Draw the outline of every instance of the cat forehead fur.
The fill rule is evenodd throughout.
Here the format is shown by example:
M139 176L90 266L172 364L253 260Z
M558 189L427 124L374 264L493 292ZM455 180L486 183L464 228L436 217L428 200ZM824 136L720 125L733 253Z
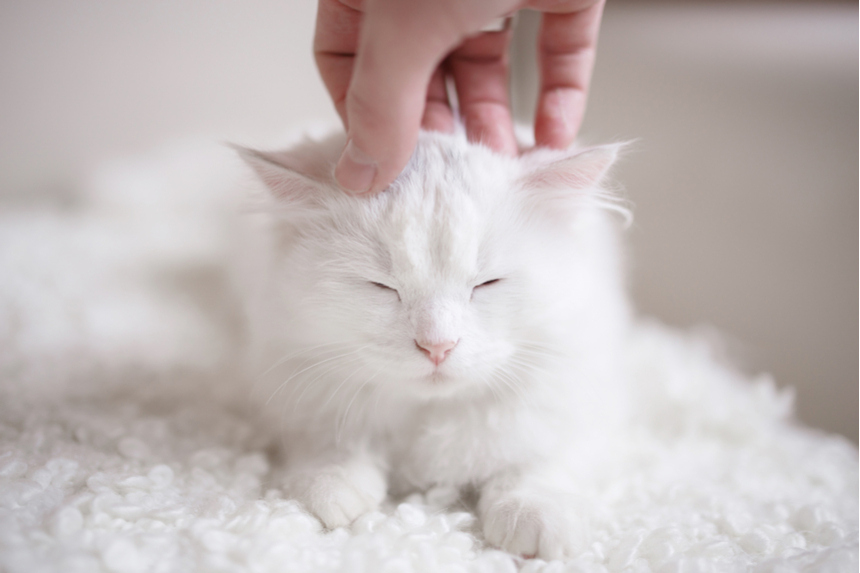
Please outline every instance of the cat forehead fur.
M454 280L464 285L493 277L482 277L496 261L491 260L494 250L489 247L497 244L505 228L515 221L518 203L511 195L511 182L517 175L517 164L504 160L482 147L466 145L462 140L446 141L439 137L428 137L422 141L406 170L388 191L375 198L369 208L376 216L373 221L373 232L387 248L391 275L402 278L409 277L428 289L439 290L446 281Z
M404 173L386 190L372 197L351 197L338 188L332 177L332 170L342 139L338 137L320 144L309 143L305 146L316 150L316 154L293 150L278 161L322 184L314 191L317 204L312 216L324 215L312 234L315 239L338 244L340 258L360 264L373 261L379 282L402 281L394 286L400 289L440 293L449 282L464 285L496 277L483 275L500 262L493 255L499 244L509 242L511 227L521 224L525 210L514 184L529 165L499 155L484 147L468 143L464 136L423 133Z

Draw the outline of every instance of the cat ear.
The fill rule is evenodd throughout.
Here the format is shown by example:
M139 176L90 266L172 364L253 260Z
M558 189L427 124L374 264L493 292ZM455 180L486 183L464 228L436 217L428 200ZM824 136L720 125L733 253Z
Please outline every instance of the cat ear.
M520 183L530 197L530 201L543 212L551 217L569 221L583 206L590 205L609 210L621 215L627 225L631 222L632 216L629 210L617 196L601 187L608 172L618 157L620 151L626 144L605 145L577 151L570 155L559 159L557 155L540 149L527 159L533 166L520 179Z
M579 151L570 156L537 166L520 179L524 187L532 189L583 190L597 187L604 178L609 169L616 160L622 144L614 144L601 146Z
M323 191L321 183L309 176L303 174L295 167L290 164L294 162L285 152L264 152L235 145L231 145L251 168L268 188L275 199L286 202L309 205L318 203L320 196Z

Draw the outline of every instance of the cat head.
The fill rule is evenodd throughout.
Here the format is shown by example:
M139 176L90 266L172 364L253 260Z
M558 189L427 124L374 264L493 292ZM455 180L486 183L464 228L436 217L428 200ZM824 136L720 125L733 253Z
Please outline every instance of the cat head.
M515 158L501 156L458 135L423 133L410 163L389 189L373 196L352 196L339 189L331 175L343 143L342 136L305 144L283 152L239 151L268 188L268 208L273 217L271 265L266 288L266 341L282 353L305 354L316 367L317 384L365 385L389 393L430 399L480 392L512 392L578 339L599 338L601 308L614 303L620 289L613 223L605 212L620 205L599 185L618 154L618 145L573 151L536 150Z

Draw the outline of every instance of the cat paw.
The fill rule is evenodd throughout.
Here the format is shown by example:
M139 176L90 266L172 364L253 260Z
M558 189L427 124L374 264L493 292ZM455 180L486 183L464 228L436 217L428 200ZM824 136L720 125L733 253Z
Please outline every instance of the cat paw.
M491 544L513 554L549 560L561 559L573 556L577 548L575 542L577 538L582 538L582 524L576 516L566 514L564 510L554 505L548 500L537 500L510 495L500 498L488 507L483 516L483 528L485 539Z
M336 473L321 473L314 477L299 496L300 500L309 512L315 515L327 529L331 529L346 526L362 515L378 508L379 504L377 500L368 493L364 491L344 476Z

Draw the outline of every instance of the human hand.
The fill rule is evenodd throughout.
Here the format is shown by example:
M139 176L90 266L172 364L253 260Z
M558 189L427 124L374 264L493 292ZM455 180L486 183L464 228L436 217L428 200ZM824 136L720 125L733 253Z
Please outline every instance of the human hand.
M525 7L544 12L539 37L540 91L534 124L536 144L557 148L567 147L575 137L583 117L594 59L599 25L605 0L326 0L319 0L314 46L317 66L347 131L348 143L334 173L341 187L353 193L380 191L393 181L411 157L420 127L440 131L452 131L454 120L445 85L446 75L454 79L460 114L470 141L479 141L500 152L514 155L517 151L507 89L509 30L479 33L489 22Z

